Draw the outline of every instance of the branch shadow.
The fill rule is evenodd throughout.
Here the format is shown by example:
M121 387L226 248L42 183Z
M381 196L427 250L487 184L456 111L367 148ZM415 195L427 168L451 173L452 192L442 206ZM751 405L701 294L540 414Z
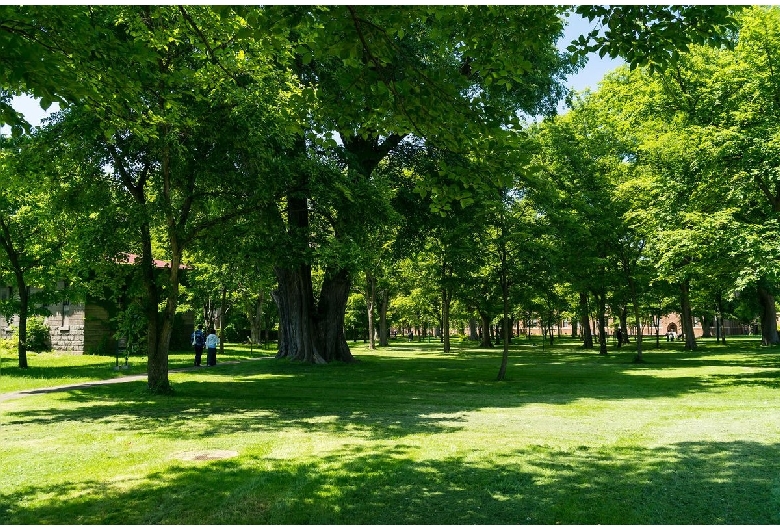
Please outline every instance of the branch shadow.
M395 357L378 354L364 356L361 363L350 365L309 366L271 359L170 375L175 389L174 396L154 396L147 393L145 380L65 390L55 399L77 406L50 406L6 412L4 421L10 425L52 424L75 421L111 424L114 430L147 433L177 439L184 433L195 436L252 432L271 432L291 426L311 432L348 433L375 440L385 440L408 435L457 432L470 412L486 408L518 409L533 404L564 405L582 399L605 400L628 400L686 396L725 385L777 386L779 371L670 376L652 371L701 363L719 367L717 358L698 359L689 352L666 356L662 364L632 365L630 353L606 358L596 355L515 352L511 358L510 379L496 383L497 358L466 352L453 356Z
M776 457L780 445L745 442L711 443L688 442L653 448L625 447L597 450L583 446L567 453L539 445L497 454L485 462L461 456L430 460L411 458L409 453L417 448L403 445L381 446L369 450L355 446L342 447L335 453L300 465L252 454L239 459L204 462L182 462L171 455L171 464L166 470L132 480L105 482L90 480L46 486L28 486L13 495L0 494L0 523L9 524L780 524L780 464ZM25 504L27 498L39 499L35 504Z

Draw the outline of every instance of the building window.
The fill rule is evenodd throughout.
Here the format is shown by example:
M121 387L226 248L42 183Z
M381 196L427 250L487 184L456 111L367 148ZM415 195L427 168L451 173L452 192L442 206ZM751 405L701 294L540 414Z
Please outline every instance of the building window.
M60 331L65 332L69 331L69 326L70 320L69 322L70 310L70 301L67 299L63 300L61 308L61 320Z

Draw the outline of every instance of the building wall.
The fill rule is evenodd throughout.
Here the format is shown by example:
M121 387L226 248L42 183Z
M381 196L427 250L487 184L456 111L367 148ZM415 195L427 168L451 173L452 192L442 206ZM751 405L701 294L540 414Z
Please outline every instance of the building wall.
M86 303L72 303L68 300L64 300L59 303L48 306L49 316L44 319L50 331L51 348L56 351L112 355L116 353L117 343L111 323L111 318L117 313L112 304L88 299ZM194 327L194 313L176 314L171 341L171 349L184 349L190 346L190 335ZM0 315L0 338L12 338L14 331L12 327L18 327L18 315L7 320ZM0 287L0 295L12 293L7 287Z
M681 316L675 313L661 317L658 332L660 336L665 336L668 331L675 330L678 336L682 333ZM726 336L739 335L757 334L758 330L754 327L725 319L721 333ZM560 336L571 336L572 327L571 321L565 320L553 330L557 334L560 329ZM655 336L656 330L652 323L644 322L642 332L643 336ZM539 337L542 333L542 329L534 319L530 328L530 335ZM694 333L697 338L703 335L702 324L698 318L694 318ZM617 319L608 318L607 331L611 335L617 325ZM628 324L630 334L634 335L635 331L630 318ZM525 335L527 330L520 322L520 335ZM591 329L595 334L597 327L596 322L591 320ZM716 330L714 324L710 329L711 335L715 338ZM517 326L512 331L517 332ZM578 334L581 334L578 325ZM780 328L780 317L778 321Z
M48 307L51 314L46 320L49 329L52 349L59 351L76 352L84 352L84 337L85 309L84 304L72 304L68 301L63 301L62 303Z

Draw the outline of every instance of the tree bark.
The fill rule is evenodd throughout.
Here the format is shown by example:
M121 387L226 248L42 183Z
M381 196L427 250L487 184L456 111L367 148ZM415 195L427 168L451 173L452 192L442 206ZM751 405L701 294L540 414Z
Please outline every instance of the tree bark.
M29 310L29 295L24 275L24 271L20 259L20 255L14 246L9 226L0 218L0 244L5 250L14 273L20 300L18 338L18 365L20 369L28 369L27 350L27 317Z
M596 299L598 310L597 318L598 322L599 346L599 355L607 355L606 317L606 295L599 293L594 295Z
M685 350L693 350L697 349L696 341L693 328L693 320L690 301L690 292L689 294L690 284L687 279L680 285L681 295L681 322L685 339Z
M223 284L221 289L220 312L220 316L219 339L220 343L219 348L219 353L221 357L224 353L224 329L225 325L226 301L227 289Z
M758 295L761 313L762 345L767 346L777 345L780 341L777 329L777 315L774 297L765 286L759 284L758 291Z
M449 328L450 326L450 295L446 287L442 289L442 329L443 349L444 353L449 353L451 349Z
M260 343L262 340L262 330L264 315L265 291L261 289L256 299L253 303L250 312L249 310L247 316L250 323L250 338L253 343Z
M28 369L27 350L27 320L29 312L29 294L26 283L23 278L23 274L19 273L17 276L17 285L19 292L20 301L18 335L18 365L20 369Z
M279 343L276 357L307 363L321 364L344 357L351 358L343 330L344 313L348 296L349 282L344 285L335 278L332 271L328 271L322 287L319 305L315 306L311 273L311 267L306 258L310 238L309 215L306 193L308 176L301 174L296 191L289 194L287 200L287 227L290 252L295 264L275 267L277 287L272 294L279 311ZM342 311L341 315L334 314L340 307Z
M379 347L387 347L388 345L389 336L387 322L387 315L389 298L387 289L382 289L380 293L379 320L379 328L380 332L379 343Z
M702 338L712 338L711 328L713 324L714 318L708 313L706 313L701 316L702 330Z
M178 268L180 261L180 256L174 255L171 263L170 276L170 287L165 308L161 315L158 309L158 305L160 298L160 288L158 284L158 274L152 258L152 248L150 232L147 225L142 230L142 247L141 266L146 295L143 301L144 310L147 320L147 343L148 349L147 372L148 389L154 393L169 393L171 389L168 376L168 355L173 318L178 300Z
M583 292L579 294L580 324L582 330L583 348L589 349L593 349L593 339L590 324L590 314L588 302L588 294Z
M366 301L368 321L368 332L370 340L369 345L369 350L376 350L374 317L374 311L376 295L376 281L374 277L370 272L366 272L366 288L367 292Z
M482 334L481 347L492 348L493 346L490 335L490 325L491 317L486 313L480 311L480 315L482 326Z
M510 335L509 327L509 291L507 267L507 254L505 228L502 222L501 235L501 281L503 308L502 323L503 341L502 360L497 378L498 381L503 381L506 375L508 363L509 335Z
M326 363L315 347L314 299L313 301L310 268L306 265L301 265L296 269L276 268L277 288L272 292L272 296L277 304L279 315L279 336L278 349L276 357L309 363Z
M621 335L622 339L621 344L617 344L619 348L622 344L629 344L628 323L628 310L627 305L622 305L620 312L620 318L619 316L620 323Z
M719 291L716 298L715 320L716 326L716 337L720 339L724 345L725 343L725 331L723 325L723 314L722 299L722 295Z
M469 340L475 341L479 340L479 337L477 331L477 324L476 319L472 317L472 318L469 319Z
M327 269L321 290L316 314L317 346L321 356L327 362L337 361L350 362L355 361L347 344L344 331L344 320L351 282L348 273L345 269L339 269L335 271Z
M641 315L636 286L632 274L627 274L628 281L631 293L631 299L634 312L635 325L637 330L636 343L637 347L635 356L633 362L636 363L644 363L643 354L643 331L641 319Z

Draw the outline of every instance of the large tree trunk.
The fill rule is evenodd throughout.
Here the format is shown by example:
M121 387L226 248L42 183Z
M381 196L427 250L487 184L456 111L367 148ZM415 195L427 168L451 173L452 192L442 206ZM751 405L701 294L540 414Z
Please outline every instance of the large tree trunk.
M279 315L279 336L277 358L282 358L309 363L322 363L326 362L316 348L315 339L314 300L313 300L310 268L306 265L301 265L296 269L276 268L277 288L272 292L272 296L277 304Z
M350 279L347 269L339 269L335 271L327 270L325 276L321 290L317 310L317 346L323 359L327 362L335 361L350 362L355 361L347 344L344 331L344 321L350 286Z
M162 332L158 309L159 297L159 292L156 279L156 273L152 257L151 235L148 227L143 227L141 231L142 246L141 265L145 295L142 302L143 310L147 320L147 346L148 350L147 373L148 389L155 393L167 393L170 389L168 375L167 350L163 351L159 347Z
M764 285L759 285L758 290L758 295L761 313L762 345L766 346L777 345L780 341L777 329L777 314L774 297Z
M593 349L593 339L590 324L590 313L588 303L588 294L583 292L579 294L580 323L582 330L583 348L589 349Z
M158 309L158 303L161 289L158 283L164 279L160 276L165 272L156 270L151 252L151 237L147 238L148 230L144 230L144 251L142 255L141 263L146 295L143 302L145 314L147 318L147 341L148 349L147 372L148 389L154 393L169 393L171 389L168 374L168 357L170 342L175 314L178 301L179 283L178 273L181 260L180 251L172 244L174 252L171 262L171 267L164 269L169 275L168 282L168 294L165 307L161 314Z
M681 294L681 322L685 339L685 350L693 350L697 349L696 341L693 328L693 318L691 308L689 291L690 287L689 281L685 280L680 286Z
M308 205L306 196L307 176L302 174L299 178L297 191L287 196L287 227L290 253L297 264L274 267L278 287L271 293L279 312L279 336L277 358L286 358L294 361L323 364L327 362L325 352L320 349L325 342L319 338L318 322L319 312L315 306L311 274L311 267L306 261L305 255L309 246L310 235Z

